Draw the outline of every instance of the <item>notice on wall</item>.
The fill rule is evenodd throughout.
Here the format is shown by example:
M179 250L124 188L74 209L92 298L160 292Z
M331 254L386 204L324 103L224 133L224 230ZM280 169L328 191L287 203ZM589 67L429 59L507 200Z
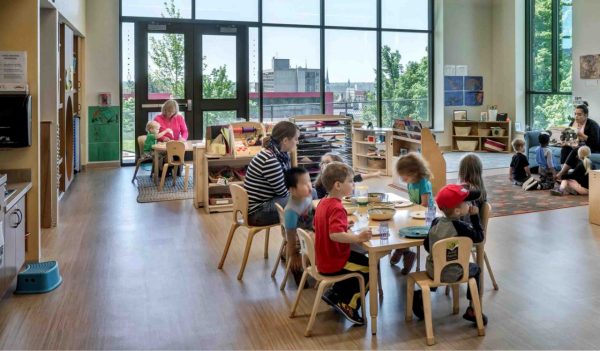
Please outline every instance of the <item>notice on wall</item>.
M0 83L27 84L27 52L23 51L0 51Z

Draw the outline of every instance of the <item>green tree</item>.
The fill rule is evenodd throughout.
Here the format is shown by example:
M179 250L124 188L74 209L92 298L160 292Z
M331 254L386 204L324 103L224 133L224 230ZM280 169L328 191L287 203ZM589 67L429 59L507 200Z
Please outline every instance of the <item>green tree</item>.
M398 50L392 51L390 47L386 45L382 49L382 70L381 74L382 84L382 122L384 127L391 127L394 118L408 118L425 121L428 120L428 93L429 87L428 58L424 57L418 62L410 61L405 66L400 63L402 56ZM376 119L377 111L376 105L372 104L366 104L363 108L363 113L366 119ZM376 98L375 93L367 93L367 101L375 101Z

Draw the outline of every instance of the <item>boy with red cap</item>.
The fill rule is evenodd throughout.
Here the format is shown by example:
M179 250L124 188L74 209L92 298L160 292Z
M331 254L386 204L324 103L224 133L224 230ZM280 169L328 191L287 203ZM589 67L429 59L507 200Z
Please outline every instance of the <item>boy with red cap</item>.
M478 190L470 190L461 185L455 184L451 184L443 187L436 196L435 200L439 208L445 215L445 217L438 217L434 219L428 234L424 241L424 246L428 253L437 241L452 237L462 236L471 238L474 243L479 243L483 241L484 235L479 216L479 210L477 206L470 206L468 202L479 198L480 194ZM461 265L454 265L450 264L442 270L441 277L441 282L454 282L461 279L464 273ZM419 318L423 319L422 302L422 291L415 291L416 302L413 305L413 311ZM469 263L469 278L474 277L479 288L479 283L480 267L475 263ZM469 306L462 318L475 323L476 319L472 306ZM433 279L433 258L429 254L426 261L426 270L428 275ZM469 214L471 224L461 220L460 218ZM484 325L487 324L487 317L483 314ZM467 297L471 301L470 293L468 290Z

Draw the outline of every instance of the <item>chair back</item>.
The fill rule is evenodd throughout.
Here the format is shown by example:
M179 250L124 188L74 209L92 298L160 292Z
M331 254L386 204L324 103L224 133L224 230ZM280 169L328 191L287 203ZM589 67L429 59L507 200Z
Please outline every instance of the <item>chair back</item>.
M172 165L183 165L185 157L185 143L181 141L170 141L166 143L167 157L167 162Z
M455 283L463 283L468 281L469 263L471 253L471 249L473 244L471 239L467 237L453 237L437 241L433 246L432 250L434 274L433 278L434 284L441 284L441 274L443 269L447 266L453 264L458 264L462 267L463 273L462 279Z
M282 229L283 230L285 230L285 226L284 224L285 222L284 209L280 204L276 203L275 204L275 205L279 218ZM282 234L285 238L285 232L282 231Z
M318 272L316 268L316 264L314 240L309 233L299 227L297 230L298 238L300 242L300 248L303 259L302 260L303 269L309 271L315 278L319 278Z
M248 225L248 195L246 190L241 186L237 184L230 184L229 187L232 198L233 216L234 222L238 222L238 214L242 216L243 224Z
M137 140L139 153L141 156L144 152L144 146L147 136L148 135L141 135L137 137Z
M487 229L490 216L492 210L492 206L489 202L485 202L481 210L480 215L481 224L483 228L484 232L484 238L483 243L485 243L487 239L487 233L488 235Z

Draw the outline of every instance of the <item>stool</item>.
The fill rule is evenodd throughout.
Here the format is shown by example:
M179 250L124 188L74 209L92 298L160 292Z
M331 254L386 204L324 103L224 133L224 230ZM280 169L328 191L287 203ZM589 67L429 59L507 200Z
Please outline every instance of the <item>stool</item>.
M44 293L49 292L57 288L62 282L62 278L59 271L58 263L55 261L49 261L47 262L43 262L27 264L25 269L17 275L17 287L15 293L18 294L27 294Z

